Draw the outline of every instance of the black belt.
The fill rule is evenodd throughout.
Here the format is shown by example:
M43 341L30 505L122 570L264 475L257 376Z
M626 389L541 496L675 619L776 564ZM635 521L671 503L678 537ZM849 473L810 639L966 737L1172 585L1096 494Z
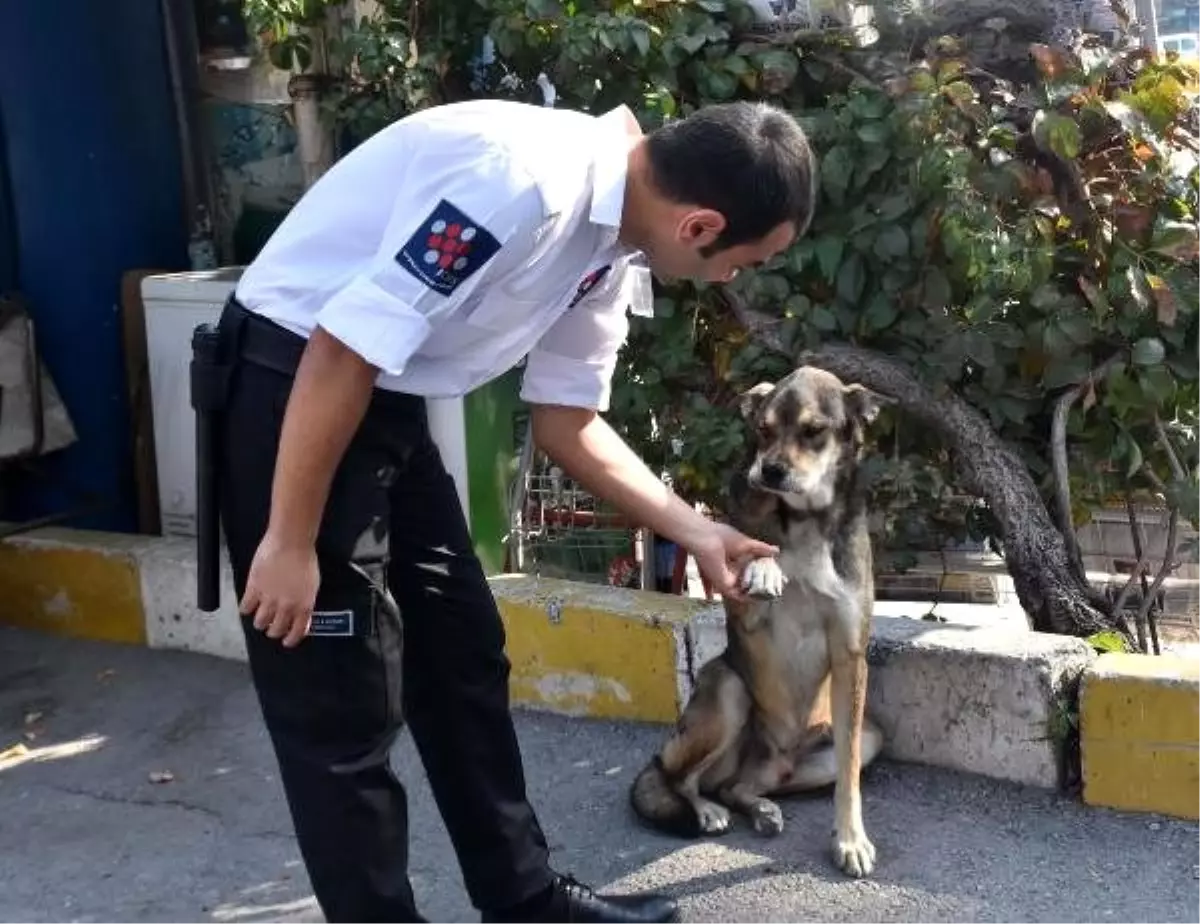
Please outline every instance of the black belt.
M243 360L287 376L294 376L307 344L307 339L247 309L232 294L227 301L220 325L225 341L233 355ZM423 397L376 388L374 394L375 400L396 410L416 411L423 415L426 409Z
M236 357L285 375L294 375L306 346L306 340L281 326L248 310L232 296L227 301L220 325L226 347L232 354L229 359Z

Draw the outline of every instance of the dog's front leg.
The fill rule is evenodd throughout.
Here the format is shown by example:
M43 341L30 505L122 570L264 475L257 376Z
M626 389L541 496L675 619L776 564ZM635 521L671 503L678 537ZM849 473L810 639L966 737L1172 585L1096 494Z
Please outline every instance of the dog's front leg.
M862 759L862 733L866 699L867 667L865 652L856 639L836 639L831 654L831 710L837 765L837 777L835 787L835 823L832 849L834 860L843 871L854 877L864 877L871 873L875 860L875 848L865 832L862 817L860 782Z

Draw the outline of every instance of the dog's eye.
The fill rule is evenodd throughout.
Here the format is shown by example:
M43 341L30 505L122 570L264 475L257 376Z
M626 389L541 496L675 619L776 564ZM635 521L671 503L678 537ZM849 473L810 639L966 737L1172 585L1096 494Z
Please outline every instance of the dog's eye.
M800 439L806 442L814 442L821 438L826 432L826 428L820 425L812 424L803 425L799 430L799 435Z
M765 424L760 424L757 428L757 435L762 441L767 442L771 440L773 435L770 427Z

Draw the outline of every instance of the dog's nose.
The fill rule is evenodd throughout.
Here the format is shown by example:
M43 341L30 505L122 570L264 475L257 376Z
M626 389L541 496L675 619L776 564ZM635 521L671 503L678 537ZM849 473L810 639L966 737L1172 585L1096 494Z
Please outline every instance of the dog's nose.
M786 476L786 471L784 467L778 463L774 462L764 462L761 466L761 480L765 486L776 488L781 486Z

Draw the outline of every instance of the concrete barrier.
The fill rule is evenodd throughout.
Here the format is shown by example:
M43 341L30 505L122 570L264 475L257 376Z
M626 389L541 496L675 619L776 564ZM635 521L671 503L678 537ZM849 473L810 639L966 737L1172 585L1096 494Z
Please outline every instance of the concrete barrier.
M891 757L1045 787L1056 786L1081 677L1089 676L1091 694L1085 694L1085 777L1091 758L1090 796L1100 803L1136 808L1160 804L1104 794L1121 746L1112 728L1123 728L1126 741L1142 741L1145 760L1192 781L1191 797L1195 797L1195 674L1182 701L1164 678L1117 680L1100 668L1093 650L1081 640L1029 632L1023 614L999 607L939 606L948 623L919 619L925 605L879 603L871 642L868 708L887 736L886 752ZM690 694L697 669L725 646L723 616L719 605L679 597L520 575L503 575L491 580L506 626L515 704L577 715L658 723L673 722ZM123 536L50 529L0 542L0 621L49 631L245 659L230 574L225 569L223 609L212 615L196 610L194 544L182 540ZM1124 695L1135 712L1144 689L1158 712L1174 713L1190 702L1192 777L1161 754L1179 743L1158 726L1136 739L1137 715L1117 718L1115 700ZM1112 716L1105 727L1096 715Z
M1083 799L1090 804L1128 810L1156 812L1192 819L1200 817L1200 664L1192 658L1111 653L1099 657L1082 676L1080 695L1080 743L1083 766Z

